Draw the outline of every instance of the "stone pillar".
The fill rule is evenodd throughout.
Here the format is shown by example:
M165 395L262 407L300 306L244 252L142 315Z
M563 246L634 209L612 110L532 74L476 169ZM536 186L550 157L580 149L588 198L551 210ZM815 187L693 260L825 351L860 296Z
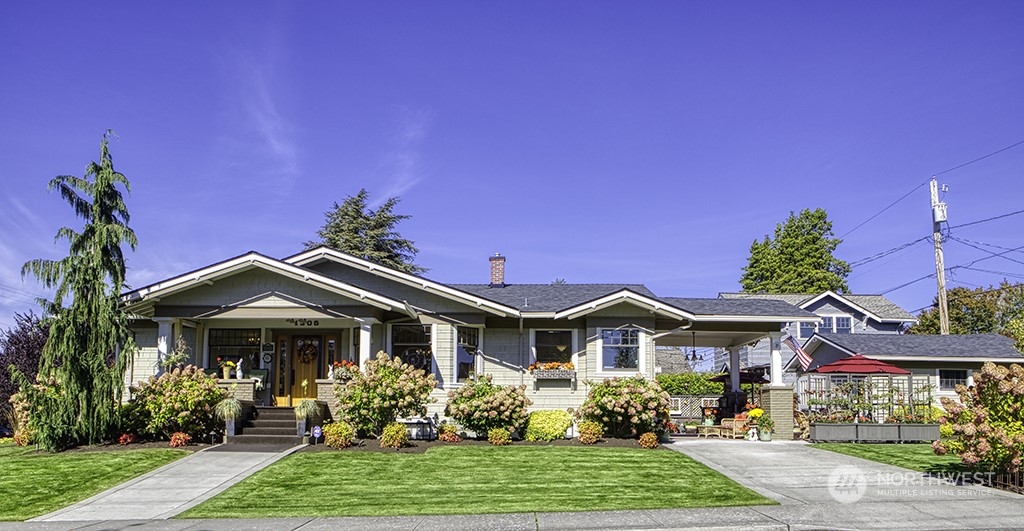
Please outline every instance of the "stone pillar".
M730 368L730 391L735 393L740 391L740 371L739 352L742 347L738 346L728 347Z
M781 344L782 332L769 332L770 356L770 372L770 386L783 386L782 373L782 361Z
M316 379L317 391L317 401L326 405L331 419L338 419L338 401L334 392L334 379Z
M792 386L782 385L768 385L763 388L762 401L761 407L775 422L774 436L780 440L791 440L793 436L794 421L793 402L794 395Z

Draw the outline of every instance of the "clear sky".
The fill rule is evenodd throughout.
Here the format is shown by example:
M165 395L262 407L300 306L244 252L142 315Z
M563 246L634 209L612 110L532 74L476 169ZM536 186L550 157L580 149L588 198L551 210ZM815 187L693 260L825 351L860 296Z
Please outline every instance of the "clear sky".
M932 176L1024 140L1024 1L742 2L585 2L7 2L0 9L0 327L7 327L42 289L19 276L24 261L66 254L52 239L61 225L79 226L59 197L46 191L46 181L59 174L81 175L107 127L120 135L111 145L116 166L133 184L128 203L140 248L129 256L129 282L137 287L252 250L280 258L294 253L313 236L330 204L367 187L374 201L400 195L398 212L413 216L398 227L421 248L417 262L441 282L488 282L488 255L506 254L508 283L642 282L659 295L700 297L735 290L752 241L768 233L793 210L824 207L843 241L836 254L851 263L931 234L927 180ZM952 226L1024 210L1023 144L941 175ZM953 269L949 285L982 286L1024 277L1024 252L1001 252L1024 245L1024 214L953 229L945 260ZM930 241L855 268L848 282L855 293L880 293L935 272ZM936 283L931 277L887 294L911 312L931 303ZM866 224L860 224L905 195L902 200Z

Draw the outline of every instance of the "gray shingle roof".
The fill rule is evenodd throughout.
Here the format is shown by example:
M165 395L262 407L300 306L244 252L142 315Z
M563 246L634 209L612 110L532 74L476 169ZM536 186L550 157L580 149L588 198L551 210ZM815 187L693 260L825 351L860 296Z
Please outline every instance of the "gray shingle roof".
M1020 358L1024 362L1024 355L1016 350L1012 339L996 334L946 335L876 334L851 334L817 333L816 335L857 354L861 354L868 357L879 356L959 357L966 358Z
M783 301L767 299L737 299L715 298L693 298L661 297L660 300L696 315L768 316L799 317L818 317L814 314Z
M902 320L911 321L917 318L882 295L838 294L839 297L866 310L882 319L891 320ZM784 294L760 293L723 292L718 295L725 299L742 299L775 300L783 301L796 306L801 306L822 294Z
M492 287L487 284L447 284L451 287L527 312L544 312L561 310L573 307L625 289L650 298L657 298L654 294L642 284L509 284L502 287Z

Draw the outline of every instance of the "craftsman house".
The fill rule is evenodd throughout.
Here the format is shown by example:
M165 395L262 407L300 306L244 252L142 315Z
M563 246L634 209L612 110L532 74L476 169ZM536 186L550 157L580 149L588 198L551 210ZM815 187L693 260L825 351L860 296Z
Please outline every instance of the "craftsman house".
M439 384L431 412L443 411L446 392L476 374L492 374L496 383L524 385L537 410L580 406L588 391L588 382L615 376L655 376L655 345L719 347L738 357L740 347L768 337L774 380L780 383L783 353L779 345L783 324L817 322L818 316L780 300L687 299L657 296L641 284L506 284L504 256L490 256L490 282L478 284L445 284L394 270L322 246L280 260L251 252L123 294L123 303L135 316L133 327L140 350L125 383L137 382L155 374L179 337L191 348L191 363L219 372L217 359L243 362L238 387L250 389L256 403L287 406L305 397L330 397L328 374L334 361L364 364L382 349L434 374ZM535 363L572 363L561 370L548 372L528 370Z

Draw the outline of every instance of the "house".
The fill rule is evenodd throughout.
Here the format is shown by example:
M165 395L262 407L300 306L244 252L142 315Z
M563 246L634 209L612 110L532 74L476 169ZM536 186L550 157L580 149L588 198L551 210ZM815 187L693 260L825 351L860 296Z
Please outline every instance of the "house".
M1024 355L1015 348L1013 339L997 334L945 335L928 335L842 334L831 332L816 332L806 342L803 348L812 358L808 370L857 354L888 363L910 371L914 377L932 388L931 393L935 404L939 405L941 397L956 398L955 388L957 384L973 385L973 372L978 371L986 361L999 364L1024 363ZM798 361L794 357L784 369L793 372L800 370ZM799 382L796 391L800 393L802 386Z
M881 295L838 294L831 291L816 294L719 293L720 298L728 299L763 300L783 301L810 312L820 317L820 322L794 322L787 325L785 333L802 342L808 340L816 331L839 334L898 334L917 321L915 317ZM769 349L766 342L761 342L740 351L740 368L766 366L769 361ZM728 363L727 353L717 353L715 367ZM795 377L791 372L783 376L786 383L792 383Z
M243 375L260 374L263 391L251 378L232 381L241 396L268 405L288 406L307 396L333 402L328 373L333 362L348 361L362 365L382 349L434 374L439 384L430 413L443 413L446 392L477 374L491 374L496 384L524 384L535 409L561 409L581 406L592 382L608 377L640 375L653 379L657 345L718 347L737 357L741 346L770 337L774 382L781 383L781 327L788 323L818 321L817 316L783 301L740 299L689 299L657 296L641 284L518 284L505 282L505 256L491 256L488 284L446 284L395 270L321 246L280 260L253 251L125 293L122 302L136 317L132 324L139 352L125 383L137 382L155 374L179 337L192 349L191 363L216 371L218 358L243 361ZM575 368L546 379L527 371L531 363L571 362Z

